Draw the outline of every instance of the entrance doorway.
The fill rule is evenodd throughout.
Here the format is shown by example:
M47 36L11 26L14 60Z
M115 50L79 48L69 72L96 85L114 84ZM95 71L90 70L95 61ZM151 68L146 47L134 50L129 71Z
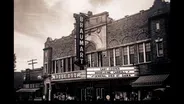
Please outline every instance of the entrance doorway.
M105 93L104 88L96 88L96 100L104 100L105 98Z
M92 87L89 87L81 89L81 101L92 101L94 97L93 94L94 96L94 88Z
M87 101L100 100L104 100L105 98L105 92L104 88L98 88L88 87L86 88L82 88L81 91L81 101Z

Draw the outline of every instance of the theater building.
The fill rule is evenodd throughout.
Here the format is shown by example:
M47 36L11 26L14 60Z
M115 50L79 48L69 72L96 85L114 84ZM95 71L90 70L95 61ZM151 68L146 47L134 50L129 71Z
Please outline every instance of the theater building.
M85 54L86 64L83 69L75 64L76 58L76 46L77 48L76 39L76 32L77 24L74 22L74 29L70 35L57 39L53 40L49 37L45 43L44 54L44 72L46 76L44 83L45 89L44 93L47 100L57 99L61 95L61 100L67 99L67 96L73 97L77 100L81 101L90 100L97 100L97 98L105 99L106 95L110 95L111 100L119 96L125 100L142 100L149 94L156 90L163 89L170 87L169 79L170 73L169 67L170 63L168 47L168 31L169 9L169 3L162 0L155 0L152 7L147 10L142 10L138 13L128 16L123 17L122 19L116 20L110 19L108 12L104 12L97 14L90 12L86 13L87 18L85 22Z

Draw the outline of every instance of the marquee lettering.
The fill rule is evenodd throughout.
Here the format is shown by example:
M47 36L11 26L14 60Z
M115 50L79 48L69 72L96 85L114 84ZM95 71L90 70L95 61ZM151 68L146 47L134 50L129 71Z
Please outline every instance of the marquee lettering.
M72 72L68 73L54 74L52 76L52 80L66 79L79 78L81 78L81 72Z
M81 40L80 39L79 45L84 45L84 42Z
M83 64L83 59L80 59L80 63Z
M95 69L92 71L93 70L89 70L89 72L93 72L94 73L90 73L86 76L89 78L113 78L128 77L134 77L138 75L136 73L138 72L134 69L135 70L129 70L125 68L126 69L122 69L121 67L101 67L103 68ZM88 72L88 69L87 70Z
M82 46L81 48L80 46L80 51L84 51Z

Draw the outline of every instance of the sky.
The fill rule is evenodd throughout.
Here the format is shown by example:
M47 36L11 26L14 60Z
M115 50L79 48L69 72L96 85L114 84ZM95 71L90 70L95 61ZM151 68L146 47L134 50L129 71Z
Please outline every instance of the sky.
M131 15L137 13L141 10L146 10L150 8L153 4L154 0L14 0L14 52L16 55L16 62L17 60L16 67L17 71L25 70L27 68L32 68L32 66L28 65L28 61L32 59L37 59L36 62L39 62L33 66L36 68L38 68L43 66L43 52L44 44L46 41L47 37L51 37L52 39L61 38L62 36L66 36L70 34L74 28L74 23L75 21L73 17L73 13L77 13L81 12L86 13L89 11L93 11L93 14L100 13L105 11L109 12L109 17L113 18L115 20L122 18L126 15ZM169 2L171 1L169 0L164 0Z

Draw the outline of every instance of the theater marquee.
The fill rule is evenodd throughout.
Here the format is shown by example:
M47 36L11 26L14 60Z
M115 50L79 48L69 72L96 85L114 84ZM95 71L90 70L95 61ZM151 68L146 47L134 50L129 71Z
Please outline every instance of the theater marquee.
M86 71L84 70L79 70L81 71L76 71L70 72L60 73L52 74L51 81L59 81L72 80L85 79L86 79Z
M91 79L96 78L125 78L134 77L138 77L138 69L135 67L104 67L98 68L99 67L95 68L87 68L87 78Z

